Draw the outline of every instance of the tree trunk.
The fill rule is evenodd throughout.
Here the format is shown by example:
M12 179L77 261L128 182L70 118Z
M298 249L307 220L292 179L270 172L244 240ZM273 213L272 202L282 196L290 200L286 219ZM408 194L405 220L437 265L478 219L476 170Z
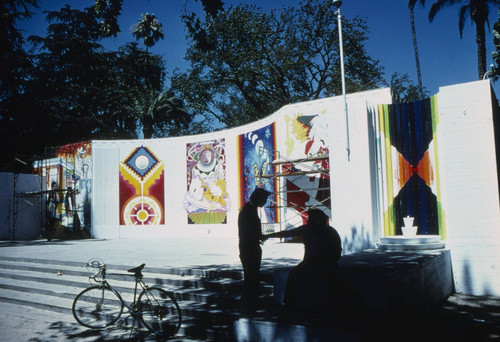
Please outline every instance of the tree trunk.
M143 137L144 139L148 139L152 138L153 132L153 119L152 117L148 115L144 115L142 124L143 126Z
M486 54L485 29L486 19L479 18L478 20L475 20L476 32L477 53L478 63L478 80L482 80L486 72Z
M410 17L412 33L413 42L415 58L416 62L417 76L418 80L419 98L422 99L423 97L423 90L421 76L421 71L420 67L418 50L417 43L416 33L414 21L414 15L413 10L414 9L410 8Z

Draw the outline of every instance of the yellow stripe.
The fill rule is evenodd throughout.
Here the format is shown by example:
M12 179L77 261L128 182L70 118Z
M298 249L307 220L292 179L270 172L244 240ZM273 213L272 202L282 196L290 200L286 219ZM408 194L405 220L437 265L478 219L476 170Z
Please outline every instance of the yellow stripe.
M384 230L386 235L395 235L395 228L393 206L393 176L392 153L392 147L390 135L390 130L389 105L383 105L383 117L381 127L384 133L385 153L386 153L385 160L386 158L387 177L386 181L387 181L388 210L385 216L385 221Z
M441 204L441 197L440 182L439 167L438 148L437 129L439 122L438 99L437 95L431 96L431 106L432 124L433 130L434 152L434 168L436 187L436 192L438 208L437 209L438 215L438 219L439 233L443 240L447 239L446 238L446 233L445 214Z

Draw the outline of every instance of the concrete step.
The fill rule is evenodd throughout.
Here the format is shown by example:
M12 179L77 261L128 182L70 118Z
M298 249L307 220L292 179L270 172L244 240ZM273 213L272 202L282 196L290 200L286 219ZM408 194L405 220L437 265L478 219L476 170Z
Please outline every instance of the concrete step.
M33 264L27 261L19 262L0 260L0 277L22 280L29 280L55 284L62 284L71 285L77 287L89 287L89 277L92 273L81 267L69 266L61 264ZM147 268L144 272L144 282L150 286L158 286L174 292L183 289L197 289L202 288L214 291L228 291L239 290L241 281L230 279L217 279L203 278L193 275L180 275L170 272L161 272L161 269L154 269L158 273L149 272ZM132 275L122 270L109 266L107 274L107 279L112 286L117 288L119 291L128 288L133 288L134 283Z
M240 265L218 265L208 266L186 267L171 267L167 266L163 267L151 267L146 265L142 273L176 274L183 276L194 276L206 279L226 279L243 280L243 272ZM39 258L41 259L33 258L13 257L3 256L1 261L24 262L34 265L36 264L45 265L72 266L77 268L79 267L85 270L86 266L86 262L73 261L67 260L54 260ZM114 270L125 271L136 266L140 265L140 261L136 264L132 265L106 264L109 270Z
M144 271L144 281L151 286L158 286L168 291L172 291L178 300L183 316L183 324L179 334L185 338L205 340L231 340L234 336L234 321L238 319L239 298L242 284L241 271L230 266L218 268L214 266L194 268L169 268L153 267L149 269L146 264ZM74 299L79 292L92 285L89 281L90 273L82 263L64 260L52 260L29 258L14 258L6 257L0 260L0 304L18 307L22 310L36 310L67 317L66 321L74 322L71 309ZM108 265L108 281L121 295L127 304L133 300L134 279L125 272L135 265ZM272 305L272 285L264 284L258 306L267 307ZM125 308L124 317L127 317Z

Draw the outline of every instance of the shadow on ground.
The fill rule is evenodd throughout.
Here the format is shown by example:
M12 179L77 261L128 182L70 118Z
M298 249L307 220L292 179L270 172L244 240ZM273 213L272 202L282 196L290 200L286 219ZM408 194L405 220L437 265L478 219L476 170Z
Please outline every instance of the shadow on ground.
M466 342L496 341L500 340L500 298L495 297L473 296L455 294L446 301L443 306L427 312L407 312L385 317L339 317L334 321L317 321L299 320L289 321L281 315L281 311L274 310L275 317L271 317L271 312L258 312L253 316L244 316L245 319L255 319L262 320L268 318L278 324L281 329L286 329L286 324L295 325L303 325L309 330L317 329L330 330L336 341L351 341L350 337L356 336L356 341L373 341L377 340L392 341L462 341ZM85 329L75 323L67 323L57 322L50 325L47 331L39 338L29 339L34 342L50 341L60 339L78 341L159 341L163 340L143 331L115 327L99 330ZM214 330L214 336L207 336L205 340L228 341L234 341L236 334L226 331L234 328L234 320L244 317L238 314L231 320L226 319L219 322L206 317L197 323L209 326ZM319 340L316 335L315 341L332 341L328 334L322 333ZM276 339L276 336L269 336L269 341L291 341L288 339ZM170 339L170 341L182 341L187 339L181 336ZM217 333L216 329L226 330L224 334ZM351 336L344 339L338 339L342 335ZM340 334L346 331L351 334ZM250 335L250 342L254 340Z
M500 341L500 297L474 296L459 294L453 294L441 307L425 312L413 312L409 310L405 313L401 313L386 318L374 326L376 336L391 341L460 341L467 342Z
M50 325L46 331L40 332L39 337L29 339L30 342L66 341L86 341L84 342L103 341L164 341L167 339L158 337L143 329L132 328L132 326L120 327L114 326L103 329L88 329L77 324L79 323L55 322ZM174 337L168 341L181 341L181 339Z

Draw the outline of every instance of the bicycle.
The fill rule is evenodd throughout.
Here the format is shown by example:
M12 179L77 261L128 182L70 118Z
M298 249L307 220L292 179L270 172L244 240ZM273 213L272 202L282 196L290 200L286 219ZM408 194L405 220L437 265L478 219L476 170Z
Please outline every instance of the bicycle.
M122 314L125 307L127 308L134 321L141 321L148 330L158 336L168 337L177 333L182 323L182 316L180 308L173 293L157 287L150 287L144 283L142 271L145 266L144 263L127 271L132 274L107 274L106 264L99 260L92 260L87 263L87 269L97 269L95 273L89 277L89 281L97 284L83 290L76 297L72 306L73 315L77 322L86 327L96 329L108 327L118 321ZM132 303L127 305L118 291L111 286L106 279L106 275L134 276L135 284ZM137 298L138 286L143 289Z

